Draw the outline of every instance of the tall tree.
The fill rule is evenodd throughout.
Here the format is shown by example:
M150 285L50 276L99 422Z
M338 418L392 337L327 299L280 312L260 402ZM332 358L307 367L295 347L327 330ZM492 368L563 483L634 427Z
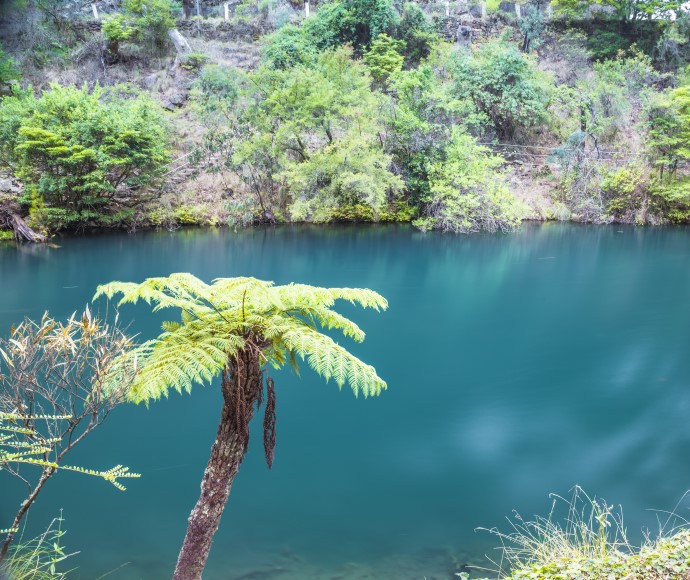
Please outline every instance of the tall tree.
M151 278L139 284L114 282L99 287L95 297L122 294L120 304L141 301L155 304L154 311L171 308L181 311L181 322L164 322L161 336L138 347L139 372L128 394L131 401L147 403L167 395L170 389L190 391L194 383L209 382L220 373L223 404L217 434L201 484L201 494L189 518L187 531L174 574L174 580L195 580L201 577L232 483L246 452L249 440L249 424L255 411L265 399L264 444L267 463L271 468L275 443L276 399L273 380L267 375L267 367L280 368L289 362L297 371L299 357L327 381L332 378L340 388L348 382L355 394L378 395L386 386L373 367L360 361L319 329L336 329L358 342L364 341L365 334L356 324L332 309L337 299L377 310L388 308L386 299L368 289L324 288L294 284L279 286L252 278L221 278L208 285L190 274L182 273L163 278Z

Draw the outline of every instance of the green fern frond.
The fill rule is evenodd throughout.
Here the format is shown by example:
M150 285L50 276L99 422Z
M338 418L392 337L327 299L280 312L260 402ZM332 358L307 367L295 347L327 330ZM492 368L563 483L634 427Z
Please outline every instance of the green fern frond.
M287 348L301 358L306 360L313 370L327 381L333 378L340 388L348 381L355 395L361 391L365 397L379 395L381 391L387 388L386 384L376 373L374 367L364 363L335 342L329 337L305 325L301 328L290 331L283 335L283 340Z

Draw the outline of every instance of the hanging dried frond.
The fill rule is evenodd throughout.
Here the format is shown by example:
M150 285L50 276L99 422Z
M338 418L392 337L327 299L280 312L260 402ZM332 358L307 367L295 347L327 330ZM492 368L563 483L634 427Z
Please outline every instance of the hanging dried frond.
M273 464L276 441L276 400L274 380L269 376L266 380L266 402L263 425L264 429L264 444L265 456L268 467L271 469Z

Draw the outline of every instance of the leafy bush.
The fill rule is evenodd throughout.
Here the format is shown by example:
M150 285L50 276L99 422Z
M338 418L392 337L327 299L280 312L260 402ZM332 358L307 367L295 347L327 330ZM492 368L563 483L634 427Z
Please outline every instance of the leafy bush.
M120 48L120 43L127 41L134 42L151 50L161 50L168 45L168 31L175 27L175 17L181 10L179 4L173 0L125 0L122 5L124 11L104 19L102 30L108 44L109 50L113 56L117 56Z
M276 68L285 68L298 64L312 64L317 53L325 50L351 44L356 54L362 54L370 45L373 40L381 34L392 34L398 22L398 15L391 0L332 0L320 6L319 10L299 27L288 25L281 28L269 38L264 53L265 60Z
M341 208L347 208L357 205L367 208L375 222L389 200L389 195L393 197L402 190L402 181L388 170L391 160L376 144L375 135L360 135L354 133L314 153L306 162L291 165L287 174L288 183L295 198L292 208L293 219L302 220L308 218L315 222L326 222L336 219Z
M519 20L518 25L520 31L522 35L522 42L521 51L528 53L532 49L537 49L541 43L541 36L544 30L544 15L539 4L529 4L524 7L524 16Z
M667 24L662 33L655 47L655 61L660 68L667 70L676 71L680 69L690 61L690 14L684 12L675 20Z
M7 85L12 81L20 78L20 73L15 62L11 57L7 56L0 45L0 89L2 89L3 85Z
M363 204L369 207L373 215L379 215L402 189L402 180L390 172L391 156L384 151L381 140L383 129L378 118L377 99L370 86L371 80L367 67L360 61L352 61L352 49L341 48L326 51L317 56L312 66L296 65L286 69L263 67L245 75L217 67L207 67L202 71L194 92L195 105L201 119L209 129L205 139L209 150L218 152L224 159L223 166L235 173L245 186L247 195L254 198L253 205L235 195L229 212L234 223L244 223L255 216L284 215L295 219L332 220L340 207Z
M657 173L652 185L652 193L666 215L674 222L690 222L690 176L678 170L680 166L687 163L690 158L690 86L683 86L657 95L650 102L646 110L648 155Z
M304 32L304 28L292 25L286 25L267 37L262 53L263 60L270 66L280 69L285 69L299 64L310 65L314 63L318 54L318 51L312 39Z
M456 129L446 153L447 157L445 161L434 166L430 178L430 192L423 207L423 217L413 222L421 229L426 230L434 228L457 233L469 233L484 230L492 232L499 230L508 231L515 229L521 221L522 210L519 204L509 191L498 170L503 161L500 157L492 155L488 149L477 144L474 138Z
M370 48L364 55L363 59L369 70L374 80L379 83L385 83L391 75L398 72L402 69L404 58L401 53L404 43L399 40L395 40L386 34L380 34L372 43Z
M392 95L385 110L386 134L386 148L394 157L395 163L407 185L409 199L415 204L429 195L429 176L434 165L444 161L447 147L451 140L451 126L476 127L479 123L472 104L452 97L430 63L422 65L415 69L400 72L392 79L391 88Z
M607 213L613 216L618 221L645 223L648 206L648 180L643 166L635 163L610 172L604 176L601 187L607 207Z
M450 63L450 71L454 78L453 93L458 98L471 100L479 112L485 116L487 129L494 130L500 138L513 138L518 130L529 130L546 122L546 106L548 102L549 90L546 80L534 64L523 55L513 46L497 41L491 41L482 45L479 50L472 52L461 50L456 51Z
M207 54L200 52L192 52L183 55L180 59L181 65L185 70L191 71L201 69L205 63L209 60L209 56Z
M110 43L120 42L127 40L134 33L134 29L128 24L126 17L122 14L115 14L104 19L101 29L106 39Z
M142 95L126 98L115 88L106 90L98 86L90 92L85 88L65 87L55 84L39 98L28 92L3 99L0 109L0 134L4 139L0 146L1 157L14 168L16 175L26 183L35 220L51 229L78 227L93 223L107 224L113 218L120 219L143 200L140 190L159 174L168 158L168 137L160 107L149 96Z
M627 55L622 54L615 59L594 64L594 77L580 83L575 92L580 110L580 129L589 133L600 142L605 143L613 142L621 131L633 123L631 116L635 108L646 98L647 88L659 79L659 75L652 66L649 57L634 49ZM578 115L572 115L575 120Z
M419 5L411 2L403 4L399 25L396 32L396 37L404 42L404 54L408 64L413 65L417 64L430 55L433 45L437 43L439 39L434 26Z
M599 61L614 58L622 51L626 50L630 47L631 43L628 39L617 32L608 30L595 30L587 39L587 45L591 56L595 61Z
M652 162L658 169L660 180L674 180L679 164L690 160L690 86L684 86L673 90L658 94L651 100L646 110L648 138L647 145Z
M124 5L125 15L133 19L135 38L144 43L149 42L159 47L164 46L167 41L167 32L175 26L175 15L180 13L180 6L172 0L125 0Z

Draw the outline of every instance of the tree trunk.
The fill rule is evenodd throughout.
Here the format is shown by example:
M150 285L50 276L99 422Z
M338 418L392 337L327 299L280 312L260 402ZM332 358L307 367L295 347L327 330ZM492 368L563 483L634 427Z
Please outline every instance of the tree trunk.
M25 501L22 504L16 515L0 551L0 563L4 559L13 540L21 522L47 481L51 478L55 471L54 467L46 467L43 471L39 480L36 486Z
M194 0L183 0L182 3L184 15L185 18L190 18L194 10Z
M222 387L224 402L215 442L212 447L210 457L201 482L201 494L189 517L186 534L172 580L200 580L211 548L212 539L219 525L222 514L229 495L232 482L238 471L246 451L249 437L248 424L252 417L255 403L260 403L263 386L263 380L259 360L259 349L249 346L230 359L223 376Z
M191 48L188 42L184 36L175 28L174 28L170 30L169 29L168 34L174 45L176 50L178 59L182 57L182 56L191 52Z

